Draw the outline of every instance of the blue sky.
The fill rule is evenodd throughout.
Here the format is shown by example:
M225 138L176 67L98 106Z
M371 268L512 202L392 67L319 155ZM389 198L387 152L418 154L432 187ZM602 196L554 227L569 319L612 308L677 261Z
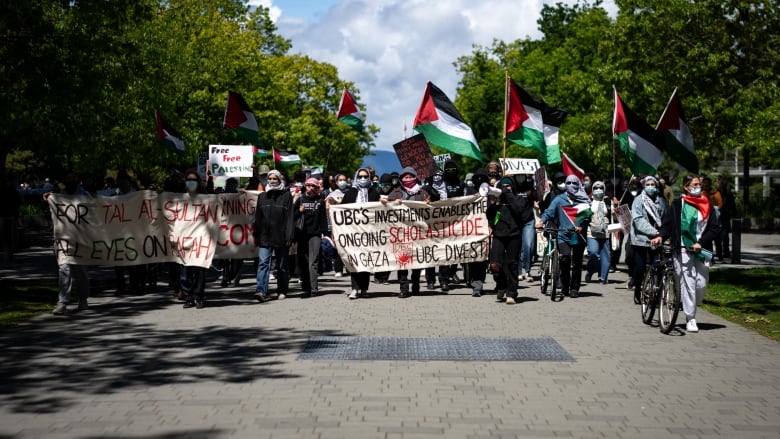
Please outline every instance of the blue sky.
M528 37L540 38L536 23L545 0L251 0L252 4L262 4L269 8L280 34L292 42L291 52L305 54L316 60L334 65L340 78L355 84L351 91L365 111L366 122L376 125L381 130L375 141L377 149L392 150L392 145L407 136L413 136L412 123L423 95L427 81L434 82L453 102L460 77L453 64L459 57L472 54L474 45L489 47L496 39L508 42ZM606 0L603 6L614 16L614 1ZM553 4L557 2L572 4L577 0L547 0Z

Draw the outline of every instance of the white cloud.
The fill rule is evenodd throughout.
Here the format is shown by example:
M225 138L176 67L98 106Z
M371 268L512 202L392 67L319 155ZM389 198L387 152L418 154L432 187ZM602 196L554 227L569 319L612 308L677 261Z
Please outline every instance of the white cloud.
M537 23L544 0L456 0L440 1L418 0L338 0L322 15L319 10L316 17L301 17L301 9L296 10L297 16L286 13L286 3L297 3L291 0L251 0L280 11L276 22L281 35L293 42L292 52L302 53L337 67L340 78L353 82L359 91L358 103L366 105L366 119L381 129L376 141L377 148L389 149L404 136L403 125L407 125L409 135L413 134L411 126L427 82L431 80L454 101L456 87L460 78L453 65L458 57L471 54L474 44L490 46L495 38L507 42L527 37L538 38Z

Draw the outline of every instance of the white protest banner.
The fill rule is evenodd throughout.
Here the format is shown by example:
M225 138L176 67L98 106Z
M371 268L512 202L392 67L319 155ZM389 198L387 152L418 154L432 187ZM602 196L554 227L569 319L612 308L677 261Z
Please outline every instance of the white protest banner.
M256 253L253 234L257 192L213 195L191 195L165 192L160 194L153 191L138 191L126 195L110 197L95 197L52 194L48 199L54 226L55 249L59 264L102 265L123 266L162 262L174 262L186 265L208 267L213 258L253 258Z
M209 145L209 171L211 176L240 177L251 177L253 174L253 147L250 145Z
M330 206L329 212L335 243L340 257L349 271L370 272L391 271L481 261L488 259L489 237L490 232L485 214L487 207L487 198L475 195L429 203L408 201L387 203L373 202Z
M503 175L528 174L534 174L540 166L539 160L535 159L513 158L499 158L503 171Z

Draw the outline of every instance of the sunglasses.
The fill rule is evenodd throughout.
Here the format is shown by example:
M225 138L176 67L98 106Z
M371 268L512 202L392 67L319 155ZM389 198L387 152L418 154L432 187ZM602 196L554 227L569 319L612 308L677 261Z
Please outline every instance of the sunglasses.
M567 182L564 184L569 185L579 185L579 183L573 182Z
M358 175L357 178L360 179L366 179L370 177L367 175Z

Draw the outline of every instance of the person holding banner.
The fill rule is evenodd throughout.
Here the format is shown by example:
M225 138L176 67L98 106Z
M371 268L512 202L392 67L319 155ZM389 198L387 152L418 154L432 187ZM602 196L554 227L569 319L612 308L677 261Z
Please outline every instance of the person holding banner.
M379 182L379 186L378 190L381 198L386 197L392 192L394 188L392 175L387 173L383 173L380 178ZM378 272L374 274L375 282L387 285L390 284L389 278L391 272L387 271L383 272Z
M683 311L686 317L686 332L698 332L696 317L697 306L701 304L707 288L709 273L709 262L713 254L702 247L704 243L717 238L716 216L707 196L703 196L701 180L696 175L688 175L683 179L684 195L673 202L663 219L661 234L663 240L670 239L675 254L674 265L680 279L680 289Z
M568 175L565 180L565 188L566 192L555 197L548 208L543 212L537 224L537 228L542 228L544 224L552 220L557 220L558 227L562 229L558 234L558 246L560 257L559 261L562 290L564 294L574 298L578 297L581 284L581 275L583 258L586 242L583 232L588 228L590 221L590 200L587 196L578 177L574 175Z
M431 196L431 201L448 200L448 192L446 183L444 179L444 170L437 168L429 179L424 188ZM449 265L438 266L438 278L442 291L446 293L449 289ZM437 267L429 267L425 269L425 275L428 289L431 290L435 289L436 271Z
M180 285L183 292L184 303L183 307L188 308L195 307L201 310L205 305L204 301L205 295L205 282L206 268L194 266L180 265ZM196 197L200 194L204 194L204 187L200 176L196 169L190 169L185 172L185 183L186 193L191 197Z
M292 194L285 186L280 172L274 169L268 172L266 190L258 195L253 235L257 246L259 259L258 263L256 292L254 296L261 303L269 300L269 280L272 268L272 255L275 260L277 268L277 299L284 299L288 292L289 283L287 258L289 249L294 238L294 222Z
M495 203L488 207L486 214L493 238L489 258L491 271L496 282L497 302L504 302L509 305L516 303L518 285L517 274L522 236L522 218L527 215L523 213L531 209L524 199L515 194L515 183L512 177L507 176L499 179L498 186L500 192Z
M324 200L320 194L321 187L318 179L309 177L305 182L304 192L294 203L293 210L296 223L302 218L303 227L298 232L297 240L298 256L298 264L303 292L302 297L309 297L318 294L318 273L321 239L327 232L328 223Z
M342 204L364 203L371 202L380 201L380 194L372 185L370 174L368 168L359 168L355 174L352 187L347 190L342 200ZM370 272L350 272L351 284L351 291L348 297L351 300L357 299L360 295L365 295L368 289L371 277Z
M88 300L90 289L90 284L87 267L86 265L68 264L58 264L58 301L52 312L55 315L65 315L67 312L67 305L70 301L74 281L78 289L78 301L77 310L86 310L88 307ZM92 195L80 185L78 176L71 172L66 177L64 182L65 186L63 194L90 197ZM52 193L48 192L43 195L45 201ZM55 244L55 252L58 251Z
M647 264L654 263L659 257L659 250L655 246L660 246L662 242L660 231L662 224L662 219L668 208L664 198L658 189L659 184L655 177L648 175L641 180L643 192L635 198L632 207L632 226L630 232L630 241L633 248L634 260L634 270L632 275L634 292L634 304L640 304L641 286Z
M419 182L415 169L411 167L404 167L400 174L400 186L392 191L387 197L387 201L393 201L400 203L403 201L415 201L430 202L431 196ZM409 281L409 275L408 270L398 270L398 276L400 287L399 298L405 298L410 296ZM416 295L420 293L420 277L422 269L412 269L411 280L412 285L411 294Z
M341 203L344 197L346 192L350 186L348 181L346 175L337 172L333 177L335 187L328 194L325 199L326 212L329 210L331 205L336 205ZM338 251L334 247L335 256L333 260L334 277L343 277L344 263L338 255ZM332 239L332 226L330 222L330 218L328 215L328 234Z

